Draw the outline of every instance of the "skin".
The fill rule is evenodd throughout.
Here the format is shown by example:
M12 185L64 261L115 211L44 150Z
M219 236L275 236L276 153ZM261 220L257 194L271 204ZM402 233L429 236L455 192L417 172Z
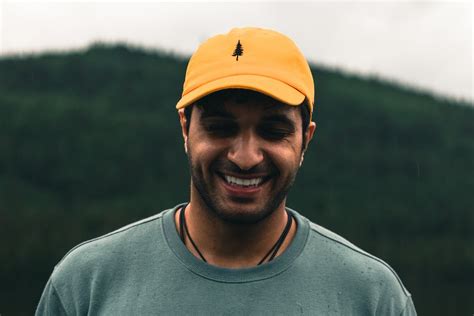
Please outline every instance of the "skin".
M178 112L191 172L191 197L185 215L190 234L209 264L229 268L254 267L274 244L282 232L287 221L285 209L286 195L294 180L303 160L302 142L301 115L297 107L287 106L269 98L264 101L247 100L243 103L230 99L217 108L194 107L189 132L186 129L186 119L182 110ZM228 184L224 179L224 174L240 178L263 178L264 182L252 189L242 189ZM297 228L294 222L291 229L277 256L287 248L295 234ZM312 138L316 127L315 122L310 122L306 134L306 146ZM197 252L186 239L187 248L199 259ZM179 231L178 212L175 219Z

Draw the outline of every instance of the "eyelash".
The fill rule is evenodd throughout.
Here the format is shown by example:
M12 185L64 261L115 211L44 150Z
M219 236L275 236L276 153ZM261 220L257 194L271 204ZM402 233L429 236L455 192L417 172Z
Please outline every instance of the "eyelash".
M271 140L280 140L285 138L291 134L292 132L285 129L281 129L275 128L267 130L268 129L260 128L259 130L259 134L264 138Z

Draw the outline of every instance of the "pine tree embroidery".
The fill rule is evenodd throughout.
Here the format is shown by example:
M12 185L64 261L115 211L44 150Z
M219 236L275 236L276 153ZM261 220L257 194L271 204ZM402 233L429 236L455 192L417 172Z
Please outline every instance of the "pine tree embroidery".
M236 60L238 61L238 57L243 55L243 53L244 51L240 42L240 40L238 40L238 42L232 56L236 56Z

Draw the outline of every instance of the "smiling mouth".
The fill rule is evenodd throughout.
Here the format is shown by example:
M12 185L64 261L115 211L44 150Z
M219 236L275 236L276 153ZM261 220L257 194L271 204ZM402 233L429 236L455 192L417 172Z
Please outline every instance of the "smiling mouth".
M272 176L265 176L250 178L241 178L233 176L220 173L217 173L219 176L221 178L229 185L236 187L247 188L255 188L262 185L263 184L268 181L271 177Z

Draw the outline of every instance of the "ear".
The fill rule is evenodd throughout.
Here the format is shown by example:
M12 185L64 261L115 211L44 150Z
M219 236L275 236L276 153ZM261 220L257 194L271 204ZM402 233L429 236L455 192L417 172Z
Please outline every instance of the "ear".
M305 148L308 148L309 143L313 137L316 129L316 123L312 121L309 124L307 129L305 133L306 133L306 141Z
M316 129L316 123L312 121L311 121L305 133L306 135L306 141L304 149L301 155L300 162L300 167L302 166L304 159L304 154L306 150L308 147L309 143L313 137Z
M184 142L184 147L186 154L187 152L187 145L188 135L188 131L186 127L187 125L187 121L186 117L184 113L184 109L179 109L178 112L181 128L183 138Z

